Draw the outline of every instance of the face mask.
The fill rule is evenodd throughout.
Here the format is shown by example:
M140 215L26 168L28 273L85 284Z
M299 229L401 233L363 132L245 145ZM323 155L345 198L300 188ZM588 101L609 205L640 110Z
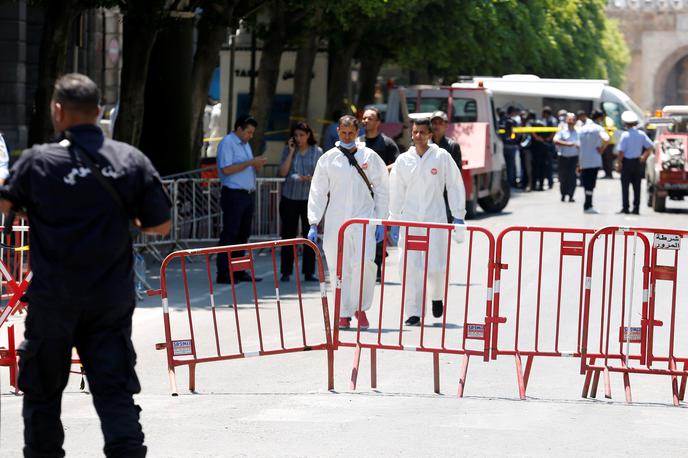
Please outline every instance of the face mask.
M341 147L345 148L345 149L349 150L355 147L356 144L355 141L350 143L343 143L341 140L339 143Z

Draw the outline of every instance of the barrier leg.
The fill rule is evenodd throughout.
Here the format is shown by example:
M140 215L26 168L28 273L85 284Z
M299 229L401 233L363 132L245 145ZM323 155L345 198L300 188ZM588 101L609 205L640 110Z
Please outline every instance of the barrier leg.
M585 379L582 391L581 397L583 398L587 398L591 379L594 371L590 369L589 368L586 372ZM590 363L590 365L594 364L595 360L595 358L591 358Z
M457 392L458 397L463 397L464 390L466 382L467 372L469 361L469 354L464 354L463 356L461 368L459 381L458 388L458 394Z
M361 353L361 349L360 345L356 345L355 349L354 358L354 362L351 376L351 380L350 389L355 391L356 385L359 367Z
M515 358L517 377L518 388L519 392L519 397L522 401L526 399L526 394L525 396L526 389L525 385L524 380L520 355L516 354Z
M605 398L610 399L612 398L611 389L610 374L607 367L605 366L604 370L604 374L605 394Z
M681 378L681 383L679 393L679 400L683 402L685 394L686 388L687 376L685 375L684 374ZM684 373L688 367L688 363L684 362L683 369Z
M672 391L673 403L676 407L680 405L679 396L678 381L677 376L673 375L671 376L672 384ZM673 357L669 362L669 370L676 371L676 365Z
M596 398L598 385L599 384L600 372L601 371L598 370L594 371L593 380L593 384L591 390L591 396L592 398Z
M527 389L527 387L534 357L531 355L530 357L529 355L526 364L525 372L524 377L524 388Z
M375 348L371 348L371 356L370 354L371 360L371 388L376 389L377 387L377 378L376 365L377 367L376 360L376 350Z
M168 369L168 375L170 383L170 387L172 392L172 396L178 396L178 390L176 381L176 377L175 370L173 366L169 366Z
M440 392L440 378L439 357L439 353L435 352L433 354L433 361L434 383L434 392L437 394L441 393Z
M328 366L328 390L334 390L334 352L331 348L327 350Z
M189 391L193 393L195 393L195 364L190 364L189 367Z
M631 404L632 400L630 381L630 376L628 372L624 372L623 378L624 384L626 402Z
M9 368L10 385L15 388L15 395L18 395L19 393L17 378L18 370L18 362L16 350L15 346L15 342L14 325L8 326L8 355L13 360Z

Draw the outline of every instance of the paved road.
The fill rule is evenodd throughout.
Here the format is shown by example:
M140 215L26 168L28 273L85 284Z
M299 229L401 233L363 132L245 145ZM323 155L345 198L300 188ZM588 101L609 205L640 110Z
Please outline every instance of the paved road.
M363 353L357 392L348 389L353 353L350 349L340 349L335 358L335 393L327 392L325 352L309 352L208 364L197 368L197 394L186 391L186 368L177 370L180 397L170 397L164 353L154 350L155 343L163 340L162 315L159 298L146 298L135 313L134 340L139 357L138 368L144 391L136 400L143 408L143 424L151 456L376 456L488 456L495 455L540 456L647 455L684 456L688 446L685 430L686 407L672 407L670 383L665 377L631 377L635 403L624 403L621 376L612 377L613 400L580 398L581 383L577 359L539 359L534 364L526 402L518 400L514 360L506 356L487 363L471 358L464 399L456 398L460 358L446 354L440 358L442 395L433 394L432 355L409 352L388 351L378 354L378 389L370 389L369 354ZM587 215L582 212L582 188L577 189L578 203L560 203L556 190L515 194L506 212L495 216L480 215L473 223L496 233L512 224L596 228L606 225L636 225L684 228L688 225L688 202L669 202L670 213L656 214L644 206L640 216L615 215L620 206L619 180L600 180L595 198L600 215ZM63 412L68 456L93 456L99 453L103 441L89 395L79 391L79 377L73 377L64 397ZM194 326L198 349L210 355L216 348L203 262L189 265L191 296L197 310ZM7 393L6 370L2 369L0 456L21 456L21 398ZM269 253L258 257L258 271L266 276L258 286L265 347L279 346L278 319ZM395 273L396 256L391 253L381 339L392 342L398 339L400 288ZM448 339L460 335L466 286L461 256L456 256L450 288ZM304 295L304 322L309 345L323 341L324 330L318 285L309 284ZM222 351L235 351L234 310L225 306L232 301L229 286L221 286L216 292L217 319ZM302 342L299 308L293 285L280 287L285 345ZM244 283L237 288L244 352L259 346L251 288ZM188 333L182 325L185 319L179 264L170 269L173 331L181 337ZM480 298L486 285L477 268L471 280L470 311L480 316ZM553 343L552 311L543 313L542 345ZM515 283L505 280L502 292L506 311L516 297ZM576 321L576 306L562 307L562 327ZM429 318L424 336L431 342L439 337L434 318ZM404 342L411 345L420 335L417 329L403 332ZM532 309L523 316L523 328L534 329ZM543 299L557 291L550 280L541 289ZM552 270L553 260L545 246L545 272ZM575 304L578 292L565 290L565 300ZM507 341L513 330L506 325L499 341ZM524 292L523 302L533 306L532 292ZM523 255L531 263L536 252L529 248ZM562 351L575 335L563 335ZM685 298L678 319L686 322ZM517 253L515 245L509 247L509 257ZM376 339L378 334L368 332L365 339Z

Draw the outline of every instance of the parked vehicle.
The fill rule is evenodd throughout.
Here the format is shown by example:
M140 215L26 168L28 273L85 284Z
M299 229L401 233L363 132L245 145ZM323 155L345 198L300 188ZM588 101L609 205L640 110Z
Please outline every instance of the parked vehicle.
M383 132L396 140L404 150L410 145L410 116L430 116L433 111L440 110L446 112L449 119L446 135L461 145L463 165L462 176L465 185L467 202L466 207L468 217L474 217L478 204L485 212L499 212L505 208L510 197L510 188L507 182L502 143L498 135L498 126L491 91L476 83L465 83L451 86L417 86L393 88L389 93L384 121L381 127Z
M648 122L656 126L655 143L655 150L647 159L645 174L649 199L648 206L652 207L655 211L662 212L666 210L666 198L668 197L673 200L683 200L688 193L688 105L673 105L662 108L662 117L650 118Z
M535 75L523 74L514 74L501 77L487 77L479 76L473 77L473 81L480 82L492 92L496 106L505 109L509 104L521 109L527 108L539 114L544 106L548 106L555 110L564 109L574 113L579 110L584 110L587 114L596 109L600 109L613 119L617 126L622 126L621 113L628 110L634 111L642 122L645 116L643 110L626 94L622 91L609 85L608 80L584 79L564 79L542 78Z

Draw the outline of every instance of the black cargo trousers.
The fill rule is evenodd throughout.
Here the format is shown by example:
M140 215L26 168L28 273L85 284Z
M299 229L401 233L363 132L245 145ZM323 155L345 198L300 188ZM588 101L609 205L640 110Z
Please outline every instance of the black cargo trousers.
M64 430L60 419L62 394L68 380L73 346L77 351L86 375L95 408L100 418L105 443L103 451L107 457L144 457L147 449L143 444L144 437L139 420L140 408L134 403L132 395L140 391L140 385L134 369L136 356L131 340L132 318L135 304L104 307L91 304L82 306L37 303L31 301L28 308L24 341L18 350L20 357L18 384L23 393L24 441L24 457L63 457Z

